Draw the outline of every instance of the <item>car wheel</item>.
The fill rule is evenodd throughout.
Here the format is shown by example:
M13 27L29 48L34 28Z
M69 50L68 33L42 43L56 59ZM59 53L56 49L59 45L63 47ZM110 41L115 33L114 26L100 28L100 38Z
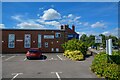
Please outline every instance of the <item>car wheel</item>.
M30 57L27 57L28 60L30 60Z

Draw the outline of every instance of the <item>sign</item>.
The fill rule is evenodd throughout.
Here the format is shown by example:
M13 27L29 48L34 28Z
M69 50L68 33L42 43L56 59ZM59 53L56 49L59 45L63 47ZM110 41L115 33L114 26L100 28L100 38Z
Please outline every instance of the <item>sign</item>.
M102 43L102 36L95 36L95 43Z
M108 39L110 40L106 40L106 53L110 55L112 55L112 39Z
M54 39L54 35L44 35L44 39Z

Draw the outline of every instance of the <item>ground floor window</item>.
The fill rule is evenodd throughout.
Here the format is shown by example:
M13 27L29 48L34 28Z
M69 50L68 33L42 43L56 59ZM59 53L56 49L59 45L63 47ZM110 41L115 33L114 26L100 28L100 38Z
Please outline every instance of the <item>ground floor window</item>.
M15 46L15 34L9 34L8 41L8 48L14 48Z
M59 52L59 48L56 48L56 52Z
M25 34L24 41L24 48L30 48L31 44L31 35L29 34Z
M38 48L41 48L41 34L38 34Z
M52 53L54 50L54 48L51 48Z

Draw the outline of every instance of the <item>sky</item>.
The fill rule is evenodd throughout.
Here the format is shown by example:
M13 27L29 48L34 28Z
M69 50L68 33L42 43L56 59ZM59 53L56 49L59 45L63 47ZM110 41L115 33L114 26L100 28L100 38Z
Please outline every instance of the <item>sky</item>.
M117 36L118 34L118 3L116 2L3 2L2 5L2 23L0 24L0 28L13 29L13 28L16 29L60 29L60 25L68 24L71 29L72 24L73 25L75 25L75 31L80 34L80 37L82 34L93 35L97 35L101 34L108 35L113 35Z

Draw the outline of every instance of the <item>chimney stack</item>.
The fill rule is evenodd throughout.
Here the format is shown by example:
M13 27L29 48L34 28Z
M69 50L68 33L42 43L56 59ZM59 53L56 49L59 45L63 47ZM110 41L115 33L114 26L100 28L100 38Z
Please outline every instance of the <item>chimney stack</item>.
M65 26L65 29L69 28L69 25L67 23Z
M63 29L64 31L64 26L63 25L60 26L62 31Z
M75 31L75 27L76 26L72 25L72 30Z

